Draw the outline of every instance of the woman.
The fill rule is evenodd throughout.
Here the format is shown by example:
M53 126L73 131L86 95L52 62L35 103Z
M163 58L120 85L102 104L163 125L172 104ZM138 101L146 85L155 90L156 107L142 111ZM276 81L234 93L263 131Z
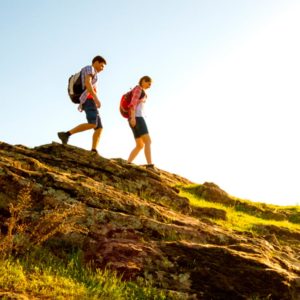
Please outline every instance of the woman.
M130 163L134 160L140 151L144 148L145 157L147 162L146 167L150 168L154 168L154 165L152 164L151 149L151 139L149 135L148 129L144 118L143 111L143 107L147 97L145 90L151 87L152 79L148 76L143 76L140 80L138 85L132 90L132 98L131 102L129 106L130 109L129 114L129 124L133 132L136 144L135 148L131 152L129 156L128 161Z

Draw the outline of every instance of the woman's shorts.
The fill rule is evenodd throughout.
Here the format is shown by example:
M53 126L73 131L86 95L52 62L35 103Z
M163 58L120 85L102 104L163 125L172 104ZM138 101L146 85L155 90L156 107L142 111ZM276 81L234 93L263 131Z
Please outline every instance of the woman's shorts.
M149 134L147 126L145 121L143 117L136 117L136 125L133 129L130 124L129 124L132 131L134 135L135 139L139 138L144 135L147 134Z
M83 104L83 108L86 114L86 118L89 124L96 124L95 130L101 128L103 128L100 116L99 117L99 112L94 101L91 99L87 99L85 103Z

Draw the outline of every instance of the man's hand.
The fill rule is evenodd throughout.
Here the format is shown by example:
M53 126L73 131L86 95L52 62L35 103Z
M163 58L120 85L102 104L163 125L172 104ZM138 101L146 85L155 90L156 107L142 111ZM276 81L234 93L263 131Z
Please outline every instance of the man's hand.
M92 96L94 101L97 108L99 108L101 107L101 103L99 99L95 89L93 88L92 83L92 75L88 74L87 74L85 78L85 85L87 90Z
M101 106L101 104L100 99L99 101L97 94L95 98L94 96L94 101L96 105L97 108L100 108Z

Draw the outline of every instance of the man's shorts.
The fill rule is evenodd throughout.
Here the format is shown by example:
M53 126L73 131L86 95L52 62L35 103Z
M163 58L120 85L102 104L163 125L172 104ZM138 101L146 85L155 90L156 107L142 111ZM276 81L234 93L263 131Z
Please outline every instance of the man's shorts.
M83 108L86 114L86 118L89 124L96 124L95 130L101 128L103 128L99 114L99 112L94 101L91 99L87 99L83 105Z
M139 138L144 135L147 134L149 134L147 126L145 121L143 117L136 117L136 125L133 129L130 124L129 124L132 131L134 135L135 139Z

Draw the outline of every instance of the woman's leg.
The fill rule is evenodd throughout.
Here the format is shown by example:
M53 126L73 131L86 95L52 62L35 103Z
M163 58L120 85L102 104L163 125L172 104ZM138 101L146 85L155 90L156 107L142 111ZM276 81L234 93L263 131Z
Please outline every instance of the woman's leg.
M130 163L135 159L139 152L143 149L144 145L144 142L141 136L140 138L136 138L135 140L136 144L135 148L132 150L129 156L128 161Z
M151 139L149 135L150 134L146 134L141 137L141 138L143 141L145 147L144 148L145 157L147 162L147 164L152 164L151 147Z

